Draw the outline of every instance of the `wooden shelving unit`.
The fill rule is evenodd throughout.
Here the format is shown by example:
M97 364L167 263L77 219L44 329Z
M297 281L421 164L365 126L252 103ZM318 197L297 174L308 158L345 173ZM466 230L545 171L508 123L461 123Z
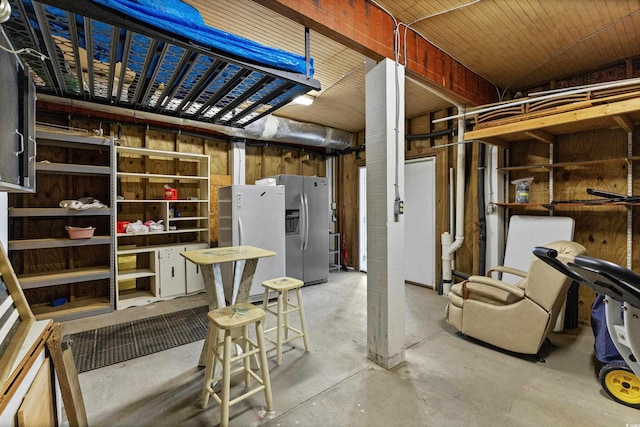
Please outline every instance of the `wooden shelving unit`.
M116 177L120 197L116 201L117 216L115 221L144 222L151 220L162 225L162 230L137 233L129 232L116 233L116 308L121 309L196 292L204 291L204 283L197 267L180 256L180 252L189 249L208 247L210 214L209 187L210 161L209 156L189 153L161 151L142 148L118 146L114 153L114 162L117 166ZM178 198L174 200L164 199L165 184L178 190Z
M640 267L640 240L633 234L640 220L638 203L621 201L606 202L604 198L588 194L586 190L590 188L626 196L640 196L640 184L637 180L640 155L640 140L635 129L640 120L640 97L638 92L630 91L584 103L557 105L545 111L539 111L505 117L498 120L485 122L465 134L465 139L480 140L504 148L505 166L497 169L503 174L505 191L497 205L504 207L505 219L513 215L558 215L572 217L575 221L574 240L585 245L590 256L607 260L637 271ZM513 180L534 177L529 194L529 203L515 203ZM580 287L579 321L587 322L590 317L590 308L594 297L591 289Z
M38 319L51 318L61 321L113 311L114 264L113 202L114 198L112 167L113 138L38 129L37 136L38 149L36 161L37 183L35 194L10 194L8 215L10 223L8 249L11 260L32 311ZM105 207L75 210L58 207L61 200L77 200L88 197L99 200ZM87 239L69 239L65 229L66 225L82 227L92 226L96 228L94 237Z

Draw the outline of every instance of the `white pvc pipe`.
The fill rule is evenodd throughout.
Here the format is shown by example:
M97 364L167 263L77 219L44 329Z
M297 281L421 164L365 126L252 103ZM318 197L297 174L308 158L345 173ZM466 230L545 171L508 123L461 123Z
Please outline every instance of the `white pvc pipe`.
M450 168L449 171L449 219L448 230L450 234L454 234L455 220L455 213L454 194L455 196L453 185L454 187L454 168Z
M459 113L454 115L433 120L432 122L436 123L449 120L456 118L463 118L469 115L473 115L498 110L507 107L515 106L527 103L535 100L536 101L551 99L564 96L582 93L594 90L598 90L614 88L637 84L640 83L640 78L633 78L619 81L586 87L582 87L578 89L570 90L548 94L543 96L529 97L518 100L511 101L507 101L484 108L480 108L476 110L472 109L466 111L459 108Z
M442 255L442 274L443 286L442 291L444 296L448 296L451 289L452 283L453 270L452 265L452 256L449 250L451 243L451 236L447 231L441 235Z
M456 193L456 216L455 239L449 249L450 254L454 253L461 247L464 240L464 201L465 179L465 168L466 150L464 144L460 144L457 148ZM458 142L464 141L465 119L458 119Z

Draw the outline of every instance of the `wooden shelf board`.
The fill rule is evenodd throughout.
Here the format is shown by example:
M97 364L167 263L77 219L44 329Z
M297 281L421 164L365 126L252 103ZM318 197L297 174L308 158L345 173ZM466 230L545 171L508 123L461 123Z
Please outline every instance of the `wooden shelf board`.
M157 273L150 269L137 269L135 270L123 270L119 271L117 277L117 281L122 281L140 278L150 277L154 277Z
M161 199L125 199L121 200L117 200L117 203L200 203L209 202L209 200L200 199L196 200L186 199L177 199L173 200Z
M154 179L171 180L169 181L182 180L207 180L209 177L190 175L181 175L169 174L165 175L161 174L139 173L116 172L119 178L131 177L130 178Z
M101 245L109 245L111 242L111 236L95 236L88 239L49 238L45 239L17 240L12 240L8 242L8 246L9 250L17 250L40 249L66 247Z
M158 231L143 233L117 233L117 237L135 237L155 235L185 233L200 232L209 231L209 228L190 228L188 229L183 229L163 231Z
M604 163L623 163L636 161L640 160L640 156L634 156L634 157L607 159L602 159L586 161L564 162L549 164L514 166L497 168L500 171L508 171L527 170L544 172L548 172L549 169L562 168L570 169L571 168L582 169L587 167Z
M78 134L74 134L67 130L56 132L56 131L37 130L36 138L39 144L45 145L66 146L73 148L77 148L77 144L82 144L99 149L112 146L112 142L110 137L104 137Z
M117 146L115 151L119 154L126 154L142 156L147 156L151 158L170 158L179 159L182 161L194 161L194 162L207 160L207 156L202 154L167 151L162 151L135 147Z
M207 220L210 218L208 217L175 217L173 218L168 218L169 223L170 222L179 221L198 220Z
M159 300L160 298L154 295L149 291L144 291L134 290L132 291L126 291L120 294L118 298L117 305L116 309L119 310L135 306L147 305L148 304Z
M610 203L540 203L517 203L499 202L493 203L498 206L509 207L539 207L547 209L562 208L570 208L574 207L583 208L591 208L624 207L638 205L637 203L614 202Z
M60 271L53 271L41 273L33 273L18 276L20 284L23 289L29 289L73 283L105 279L110 279L112 274L110 267L90 267Z
M633 204L622 202L616 202L610 203L555 203L551 205L553 209L572 208L579 208L581 209L590 208L601 209L599 210L610 208L608 209L613 209L626 208L633 205Z
M137 254L153 252L157 249L151 246L141 246L136 248L128 249L116 250L116 256L123 255Z
M493 138L501 138L508 141L530 140L531 136L526 134L527 131L544 130L554 135L578 132L591 129L611 127L617 126L612 116L634 113L640 111L640 97L635 97L605 104L554 114L507 123L500 125L484 127L480 129L466 132L464 136L465 140L483 140Z
M48 163L38 162L36 165L36 171L44 173L69 174L78 175L110 175L111 171L109 166L101 166L57 163Z
M105 313L112 311L109 299L105 297L89 298L72 301L56 307L42 305L38 306L33 306L32 310L36 319L39 320L53 318L59 321L70 320L76 318Z
M79 210L74 210L63 208L8 208L9 217L63 217L98 216L108 216L111 214L111 210L107 208Z
M139 246L139 247L123 249L116 249L116 256L120 255L124 255L146 253L152 252L163 249L176 247L196 245L204 244L208 245L208 242L198 241L189 241L191 242L177 243L171 244L151 245ZM127 247L127 244L122 246Z
M545 207L550 205L551 204L533 203L526 203L504 202L495 202L494 204L498 206L513 207Z

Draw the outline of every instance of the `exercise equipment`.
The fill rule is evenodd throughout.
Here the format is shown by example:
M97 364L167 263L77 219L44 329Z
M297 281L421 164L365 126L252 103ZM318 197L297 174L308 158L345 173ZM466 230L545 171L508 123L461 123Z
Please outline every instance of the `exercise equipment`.
M582 255L576 256L574 261L565 265L556 259L558 251L543 247L534 247L533 254L554 268L581 284L588 286L604 297L606 325L612 341L624 362L614 361L604 364L599 373L599 379L604 390L612 399L627 406L640 409L640 364L634 354L640 350L640 276L628 269L607 261Z

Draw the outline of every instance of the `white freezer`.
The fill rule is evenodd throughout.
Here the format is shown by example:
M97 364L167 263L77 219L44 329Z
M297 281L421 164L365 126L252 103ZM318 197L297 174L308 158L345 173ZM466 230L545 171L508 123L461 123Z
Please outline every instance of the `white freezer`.
M246 245L254 246L273 251L277 254L273 257L261 258L258 262L249 296L250 302L261 301L263 296L262 281L286 276L285 229L285 191L282 185L273 186L257 185L233 185L219 188L218 247ZM231 286L233 282L233 266L230 262L222 265L223 282L225 286L225 298L230 302L232 293ZM238 264L243 266L244 262Z

